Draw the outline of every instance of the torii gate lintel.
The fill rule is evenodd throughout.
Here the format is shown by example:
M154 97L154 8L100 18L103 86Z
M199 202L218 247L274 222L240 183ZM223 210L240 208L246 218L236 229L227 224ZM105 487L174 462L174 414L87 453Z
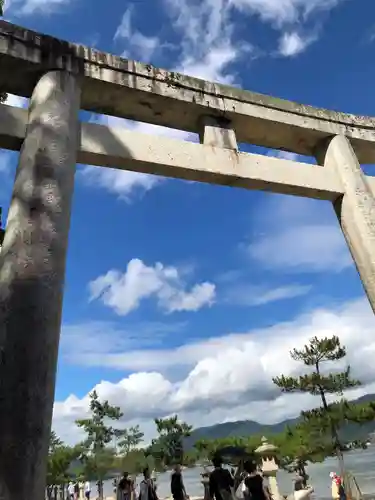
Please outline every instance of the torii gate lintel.
M4 241L0 257L0 500L40 500L44 493L46 462L53 404L66 257L75 168L77 162L131 170L205 182L331 200L371 304L375 311L375 187L373 179L364 175L360 163L375 163L375 120L306 106L169 72L59 40L0 21L0 90L30 98L29 111L0 105L0 147L21 150ZM79 123L78 114L80 109L166 126L199 134L201 144L145 135L132 131L88 123ZM318 166L238 152L238 144L243 142L317 157Z

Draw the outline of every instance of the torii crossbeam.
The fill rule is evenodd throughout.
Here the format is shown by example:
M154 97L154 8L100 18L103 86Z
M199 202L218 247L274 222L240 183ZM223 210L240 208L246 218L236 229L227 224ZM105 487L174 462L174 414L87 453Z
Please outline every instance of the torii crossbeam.
M0 21L0 90L30 98L29 110L0 105L0 147L21 151L0 261L0 500L41 500L44 494L46 463L53 404L66 257L76 162L149 173L216 184L324 199L332 202L371 305L375 311L375 180L364 175L360 163L375 163L375 119L319 109L170 72L63 41ZM169 127L199 134L201 144L146 135L127 130L79 122L78 115L80 109ZM237 143L248 143L317 157L318 165L309 165L292 161L239 152Z

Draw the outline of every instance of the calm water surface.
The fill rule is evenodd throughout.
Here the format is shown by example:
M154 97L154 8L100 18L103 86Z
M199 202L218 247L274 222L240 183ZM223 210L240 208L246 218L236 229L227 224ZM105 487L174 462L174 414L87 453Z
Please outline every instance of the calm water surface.
M363 493L375 493L375 445L366 450L349 452L344 455L346 468L354 474ZM310 477L309 482L314 486L316 498L331 498L331 490L329 474L331 471L338 472L337 460L333 458L329 458L323 464L310 464L307 470ZM196 467L192 469L187 469L183 471L184 482L187 492L191 496L203 496L203 487L200 474L203 469L200 467ZM162 473L157 475L158 495L160 499L170 496L170 472ZM281 470L278 473L278 483L281 494L287 494L291 493L293 488L292 483L293 475ZM105 495L110 496L113 490L111 481L107 481L104 486L104 491ZM141 478L137 477L138 485Z

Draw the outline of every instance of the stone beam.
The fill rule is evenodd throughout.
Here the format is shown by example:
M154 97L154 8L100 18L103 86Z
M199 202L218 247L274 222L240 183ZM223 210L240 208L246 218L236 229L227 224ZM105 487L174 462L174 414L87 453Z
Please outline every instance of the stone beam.
M114 128L102 125L87 123L81 123L80 145L77 154L77 162L84 164L102 166L214 184L303 196L317 199L336 200L343 191L339 177L333 170L314 165L260 155L239 152L235 150L216 147L141 133L118 127ZM19 149L25 135L28 110L0 104L0 147Z
M188 131L199 134L203 117L211 115L229 120L239 142L247 143L309 155L315 155L317 146L322 140L335 135L344 135L349 138L361 163L375 163L375 119L321 109L205 81L97 51L81 45L76 45L0 21L0 56L1 62L0 89L22 96L29 97L41 74L51 69L66 69L82 76L82 108L90 111L112 115Z

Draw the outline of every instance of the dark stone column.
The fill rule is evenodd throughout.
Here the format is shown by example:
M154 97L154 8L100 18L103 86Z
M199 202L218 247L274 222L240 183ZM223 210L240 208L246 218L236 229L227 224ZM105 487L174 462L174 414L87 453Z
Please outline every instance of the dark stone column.
M52 71L43 76L37 84L31 99L26 137L21 150L3 246L0 256L0 500L42 500L44 496L47 457L54 397L56 369L60 330L66 255L79 133L78 113L80 105L80 86L75 77L66 72Z

